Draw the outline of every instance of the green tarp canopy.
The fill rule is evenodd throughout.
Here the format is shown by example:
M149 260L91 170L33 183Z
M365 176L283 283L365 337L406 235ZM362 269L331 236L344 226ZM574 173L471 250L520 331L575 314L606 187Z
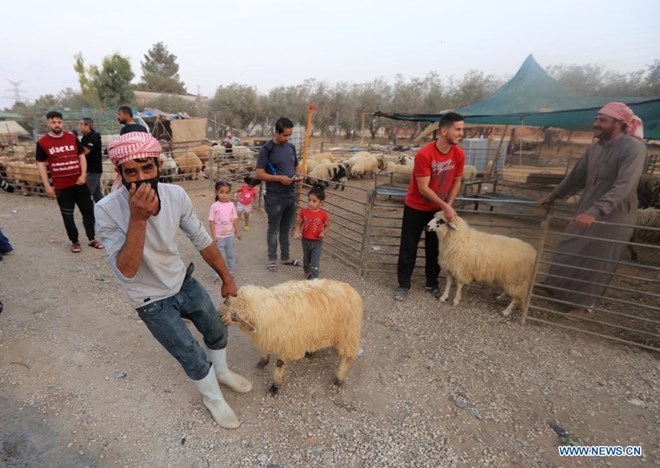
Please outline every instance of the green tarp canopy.
M548 126L580 131L590 131L597 110L609 101L625 102L644 122L644 134L646 139L660 139L660 97L600 97L575 95L568 92L555 80L529 55L513 78L506 83L488 98L471 105L454 110L465 117L466 124L505 125ZM440 120L443 114L407 114L376 112L375 115L397 120L434 122Z

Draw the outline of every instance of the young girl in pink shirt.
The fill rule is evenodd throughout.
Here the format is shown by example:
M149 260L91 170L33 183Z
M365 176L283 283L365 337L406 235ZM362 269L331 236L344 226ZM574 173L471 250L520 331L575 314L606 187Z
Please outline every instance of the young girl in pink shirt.
M241 236L238 225L238 217L236 209L234 205L230 200L231 188L231 184L223 181L218 181L215 185L216 200L211 206L209 214L209 224L212 237L218 249L225 259L230 273L234 274L236 262L234 247L235 238L241 240Z

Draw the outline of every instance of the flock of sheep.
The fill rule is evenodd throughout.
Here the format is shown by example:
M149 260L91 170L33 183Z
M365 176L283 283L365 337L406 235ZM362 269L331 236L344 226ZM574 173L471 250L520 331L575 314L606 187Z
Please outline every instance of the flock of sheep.
M413 172L414 158L404 153L374 153L366 151L360 151L348 158L338 157L333 153L329 152L316 153L309 156L306 162L306 180L307 184L321 183L327 187L333 182L337 188L343 189L347 179L359 179L379 173L393 173L411 177ZM469 180L476 178L478 169L474 166L466 165L464 169L463 180Z

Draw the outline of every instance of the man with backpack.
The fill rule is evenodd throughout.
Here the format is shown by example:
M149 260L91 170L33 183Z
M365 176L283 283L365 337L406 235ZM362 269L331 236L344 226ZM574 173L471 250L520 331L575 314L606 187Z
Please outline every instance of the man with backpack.
M296 187L295 182L301 181L301 176L295 148L289 141L292 134L294 125L290 119L283 117L276 121L274 138L261 147L257 161L255 178L266 182L265 208L268 218L268 229L267 234L268 256L267 270L273 272L277 270L277 255L278 237L281 251L281 263L285 265L300 266L300 260L291 260L289 250L289 237L296 210Z

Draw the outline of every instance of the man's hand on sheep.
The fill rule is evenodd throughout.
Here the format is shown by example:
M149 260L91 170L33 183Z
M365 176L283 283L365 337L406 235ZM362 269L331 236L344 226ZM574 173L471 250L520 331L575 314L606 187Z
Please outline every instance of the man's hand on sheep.
M451 223L451 222L455 221L457 215L454 209L449 205L446 206L446 207L442 209L446 221Z
M595 219L595 217L590 215L585 214L581 214L577 216L576 217L574 221L577 227L581 229L586 229L590 227L594 223Z
M221 294L223 298L232 297L237 297L237 288L236 284L231 276L227 279L223 278L221 289Z

